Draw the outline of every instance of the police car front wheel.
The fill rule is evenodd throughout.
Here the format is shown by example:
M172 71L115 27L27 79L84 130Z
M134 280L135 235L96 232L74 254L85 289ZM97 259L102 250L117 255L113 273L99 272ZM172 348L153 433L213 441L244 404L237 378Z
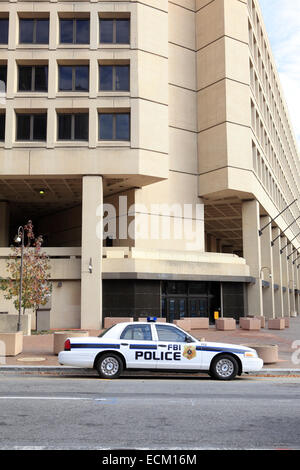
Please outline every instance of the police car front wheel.
M231 380L235 378L238 372L238 364L235 358L229 355L221 355L216 358L212 362L210 370L210 375L214 378L220 380Z
M97 361L95 366L98 373L100 377L105 378L113 379L119 377L123 369L122 361L121 360L117 355L111 354L103 354Z

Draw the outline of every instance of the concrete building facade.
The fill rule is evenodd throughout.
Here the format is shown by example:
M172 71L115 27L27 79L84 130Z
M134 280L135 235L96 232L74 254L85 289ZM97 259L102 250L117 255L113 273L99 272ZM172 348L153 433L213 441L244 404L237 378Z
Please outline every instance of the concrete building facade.
M215 310L224 316L264 315L269 318L299 314L300 188L300 164L298 150L257 0L217 0L69 1L10 1L0 1L0 78L1 82L0 125L0 276L7 277L6 262L17 227L32 219L36 234L43 234L44 248L51 258L52 293L49 328L101 329L104 316L127 316L136 318L150 314L165 317L170 321L187 316L208 316L212 322ZM14 313L14 306L1 296L0 310Z

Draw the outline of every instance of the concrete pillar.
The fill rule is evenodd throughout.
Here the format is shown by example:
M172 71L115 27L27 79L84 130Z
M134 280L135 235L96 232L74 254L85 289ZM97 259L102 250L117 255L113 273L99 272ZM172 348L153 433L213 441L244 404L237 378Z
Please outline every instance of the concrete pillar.
M279 286L274 291L274 297L275 317L283 317L283 302L282 279L282 275L281 256L280 251L282 244L281 245L280 229L276 227L277 228L273 228L272 233L273 240L277 238L274 242L273 249L272 247L273 255L273 279L274 285Z
M274 296L273 279L273 253L271 244L272 238L272 232L271 219L268 215L260 218L260 227L264 227L269 224L263 231L260 237L261 249L261 264L262 264L260 272L261 276L260 275L261 279L266 281L269 283L269 287L263 287L262 291L263 295L263 315L267 318L275 318Z
M9 206L8 202L4 201L1 201L0 204L0 247L8 247L9 245Z
M289 280L288 269L287 256L288 252L289 244L288 247L284 248L288 242L287 238L286 237L282 237L282 245L283 251L281 255L282 269L282 287L286 289L283 292L283 312L284 316L289 316L290 308L289 289Z
M290 303L290 307L289 316L295 316L295 288L294 271L292 262L294 258L294 254L291 253L294 251L294 247L291 243L288 247L288 254L289 258L287 260L288 265L288 269L289 283L288 288Z
M262 288L260 280L261 260L261 249L259 237L259 203L255 200L243 202L242 207L243 244L243 249L244 257L250 268L250 275L255 278L255 283L248 286L248 314L259 316L263 315L263 311Z
M297 316L298 312L298 306L299 308L298 301L298 278L297 261L295 261L298 256L299 256L299 252L297 250L293 255L292 261L293 279L294 280L293 291L294 301L295 305L294 316Z
M299 259L295 261L296 282L296 287L297 291L296 298L296 307L297 315L300 315L300 257ZM299 265L299 269L298 267Z
M102 250L103 228L103 216L102 212L103 198L103 185L102 176L84 176L82 179L82 248L81 271L81 329L102 329Z

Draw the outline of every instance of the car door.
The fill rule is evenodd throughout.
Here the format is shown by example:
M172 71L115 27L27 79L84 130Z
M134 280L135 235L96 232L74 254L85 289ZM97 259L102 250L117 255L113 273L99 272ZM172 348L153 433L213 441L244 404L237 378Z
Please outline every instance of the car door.
M157 368L160 369L188 370L189 369L196 370L201 369L202 355L200 343L190 337L187 333L173 325L155 324L157 339L157 351L156 355L157 361Z
M155 353L157 349L157 345L153 338L151 324L136 323L131 325L126 326L120 336L120 351L124 356L126 360L126 364L128 368L140 368L151 369L156 367L156 362Z

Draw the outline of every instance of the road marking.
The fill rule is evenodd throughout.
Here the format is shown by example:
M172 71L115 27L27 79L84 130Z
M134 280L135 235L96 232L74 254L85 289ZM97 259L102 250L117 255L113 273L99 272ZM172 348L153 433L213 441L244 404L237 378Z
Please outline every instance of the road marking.
M111 404L115 404L117 402L117 398L112 397L110 398L100 398L78 397L64 397L36 396L0 396L0 400L50 400L54 401L57 400L78 401L93 401L97 403Z
M86 400L90 401L95 399L83 397L58 397L40 396L35 396L37 397L31 396L23 396L25 397L19 396L2 396L0 399L10 400ZM106 399L98 399L96 400L101 400L106 401Z

